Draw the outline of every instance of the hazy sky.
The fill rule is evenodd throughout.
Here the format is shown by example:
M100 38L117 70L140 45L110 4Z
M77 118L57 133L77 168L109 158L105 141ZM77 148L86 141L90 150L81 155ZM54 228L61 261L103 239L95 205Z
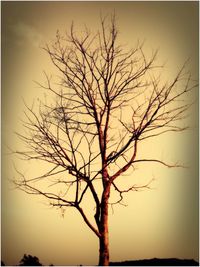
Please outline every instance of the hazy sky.
M167 62L165 73L166 77L172 77L187 58L191 58L189 66L194 78L198 78L198 2L2 2L2 142L2 258L6 264L17 264L25 253L37 256L43 264L68 265L81 264L85 265L98 264L98 241L96 237L83 223L77 212L71 209L67 210L63 219L60 211L49 208L44 200L15 190L8 180L13 178L16 174L13 167L14 157L7 154L6 146L18 149L22 145L13 133L22 130L21 121L24 117L24 108L23 99L29 104L35 99L42 97L44 93L33 81L44 81L43 70L53 74L54 69L51 65L48 57L40 47L54 38L57 30L64 31L69 28L73 20L78 29L85 24L94 31L99 27L99 14L109 14L115 11L120 34L119 41L131 47L139 40L144 40L147 53L154 49L159 48L159 62ZM137 178L156 179L152 187L155 189L130 193L126 198L127 207L117 206L114 210L114 214L110 209L110 252L111 261L115 261L159 257L165 258L170 257L198 259L198 129L198 94L197 89L193 96L196 102L190 112L187 123L191 126L191 130L180 134L168 134L146 143L141 154L161 158L173 163L177 161L190 167L182 169L168 169L154 164L145 166L141 165L136 174ZM32 166L30 162L14 162L26 173L31 172L37 174L37 169L41 168L40 164Z

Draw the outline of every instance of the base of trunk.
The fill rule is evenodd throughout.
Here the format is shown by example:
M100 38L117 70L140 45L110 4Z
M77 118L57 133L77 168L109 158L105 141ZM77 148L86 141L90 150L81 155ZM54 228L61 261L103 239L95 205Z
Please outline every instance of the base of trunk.
M109 249L108 238L107 234L102 238L100 238L100 244L99 259L99 266L109 266Z

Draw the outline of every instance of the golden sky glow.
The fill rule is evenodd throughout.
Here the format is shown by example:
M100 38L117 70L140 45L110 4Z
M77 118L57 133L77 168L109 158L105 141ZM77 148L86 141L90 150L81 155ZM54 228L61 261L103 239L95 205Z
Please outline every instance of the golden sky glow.
M22 145L13 132L22 130L21 121L24 117L24 109L23 98L29 105L35 99L44 97L44 92L33 81L44 81L43 70L53 74L55 70L46 53L40 47L54 38L57 28L62 32L69 28L73 20L78 30L85 24L94 31L99 27L99 15L115 12L120 35L119 42L131 47L139 40L145 40L145 48L148 55L154 49L159 48L159 63L167 62L164 77L171 78L186 59L190 58L189 68L194 78L198 78L198 2L2 2L2 215L2 259L7 264L17 264L24 253L36 255L43 264L68 265L74 265L81 264L85 265L98 264L98 240L83 222L78 213L71 209L66 210L63 218L60 211L48 207L44 199L31 196L19 191L13 190L13 185L7 181L16 175L13 166L14 157L9 155L6 146L18 149ZM190 167L182 169L168 169L162 166L151 164L139 165L134 177L129 178L145 181L155 178L152 189L128 194L125 199L127 207L116 206L113 213L110 208L110 252L111 261L116 261L157 257L164 258L170 257L198 259L198 106L198 93L197 88L191 98L197 100L190 111L190 115L185 123L191 125L191 130L181 133L170 133L155 139L151 139L141 147L140 155L161 158L171 163L178 162ZM23 170L26 174L31 173L38 174L41 168L47 167L36 163L15 161L15 165Z

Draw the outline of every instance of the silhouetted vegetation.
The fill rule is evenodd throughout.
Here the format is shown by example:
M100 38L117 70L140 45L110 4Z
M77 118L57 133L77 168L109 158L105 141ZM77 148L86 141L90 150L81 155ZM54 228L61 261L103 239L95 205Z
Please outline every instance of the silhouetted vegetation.
M129 261L115 262L110 262L109 266L199 266L199 263L196 261L192 259L185 259L169 258L165 259L153 258L153 259L133 260ZM39 261L38 257L24 254L23 258L20 261L20 262L18 266L42 266L42 265ZM1 262L1 266L7 266L2 260ZM49 266L54 266L54 264L50 264ZM79 265L82 266L82 265L83 264Z
M188 259L175 259L177 258L161 259L154 258L152 259L148 259L131 261L117 262L110 262L110 266L199 266L199 263L194 260Z
M15 266L43 266L43 264L41 264L38 257L34 256L33 256L29 254L28 255L24 254L23 258L20 261L18 265ZM9 266L11 265L6 265L2 260L1 262L1 266ZM49 263L49 266L53 266L55 265L51 263L50 265Z
M39 260L36 256L26 255L25 253L23 257L20 261L19 266L42 266L42 265L39 261Z

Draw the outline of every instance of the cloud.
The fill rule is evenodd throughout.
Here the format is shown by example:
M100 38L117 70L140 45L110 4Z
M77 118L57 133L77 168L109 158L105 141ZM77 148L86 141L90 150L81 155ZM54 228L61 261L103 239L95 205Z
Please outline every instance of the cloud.
M39 47L41 44L42 40L42 36L37 30L37 29L30 25L26 24L22 22L19 22L12 26L12 30L16 37L16 42L18 45L22 45L27 42L31 45L35 47Z

